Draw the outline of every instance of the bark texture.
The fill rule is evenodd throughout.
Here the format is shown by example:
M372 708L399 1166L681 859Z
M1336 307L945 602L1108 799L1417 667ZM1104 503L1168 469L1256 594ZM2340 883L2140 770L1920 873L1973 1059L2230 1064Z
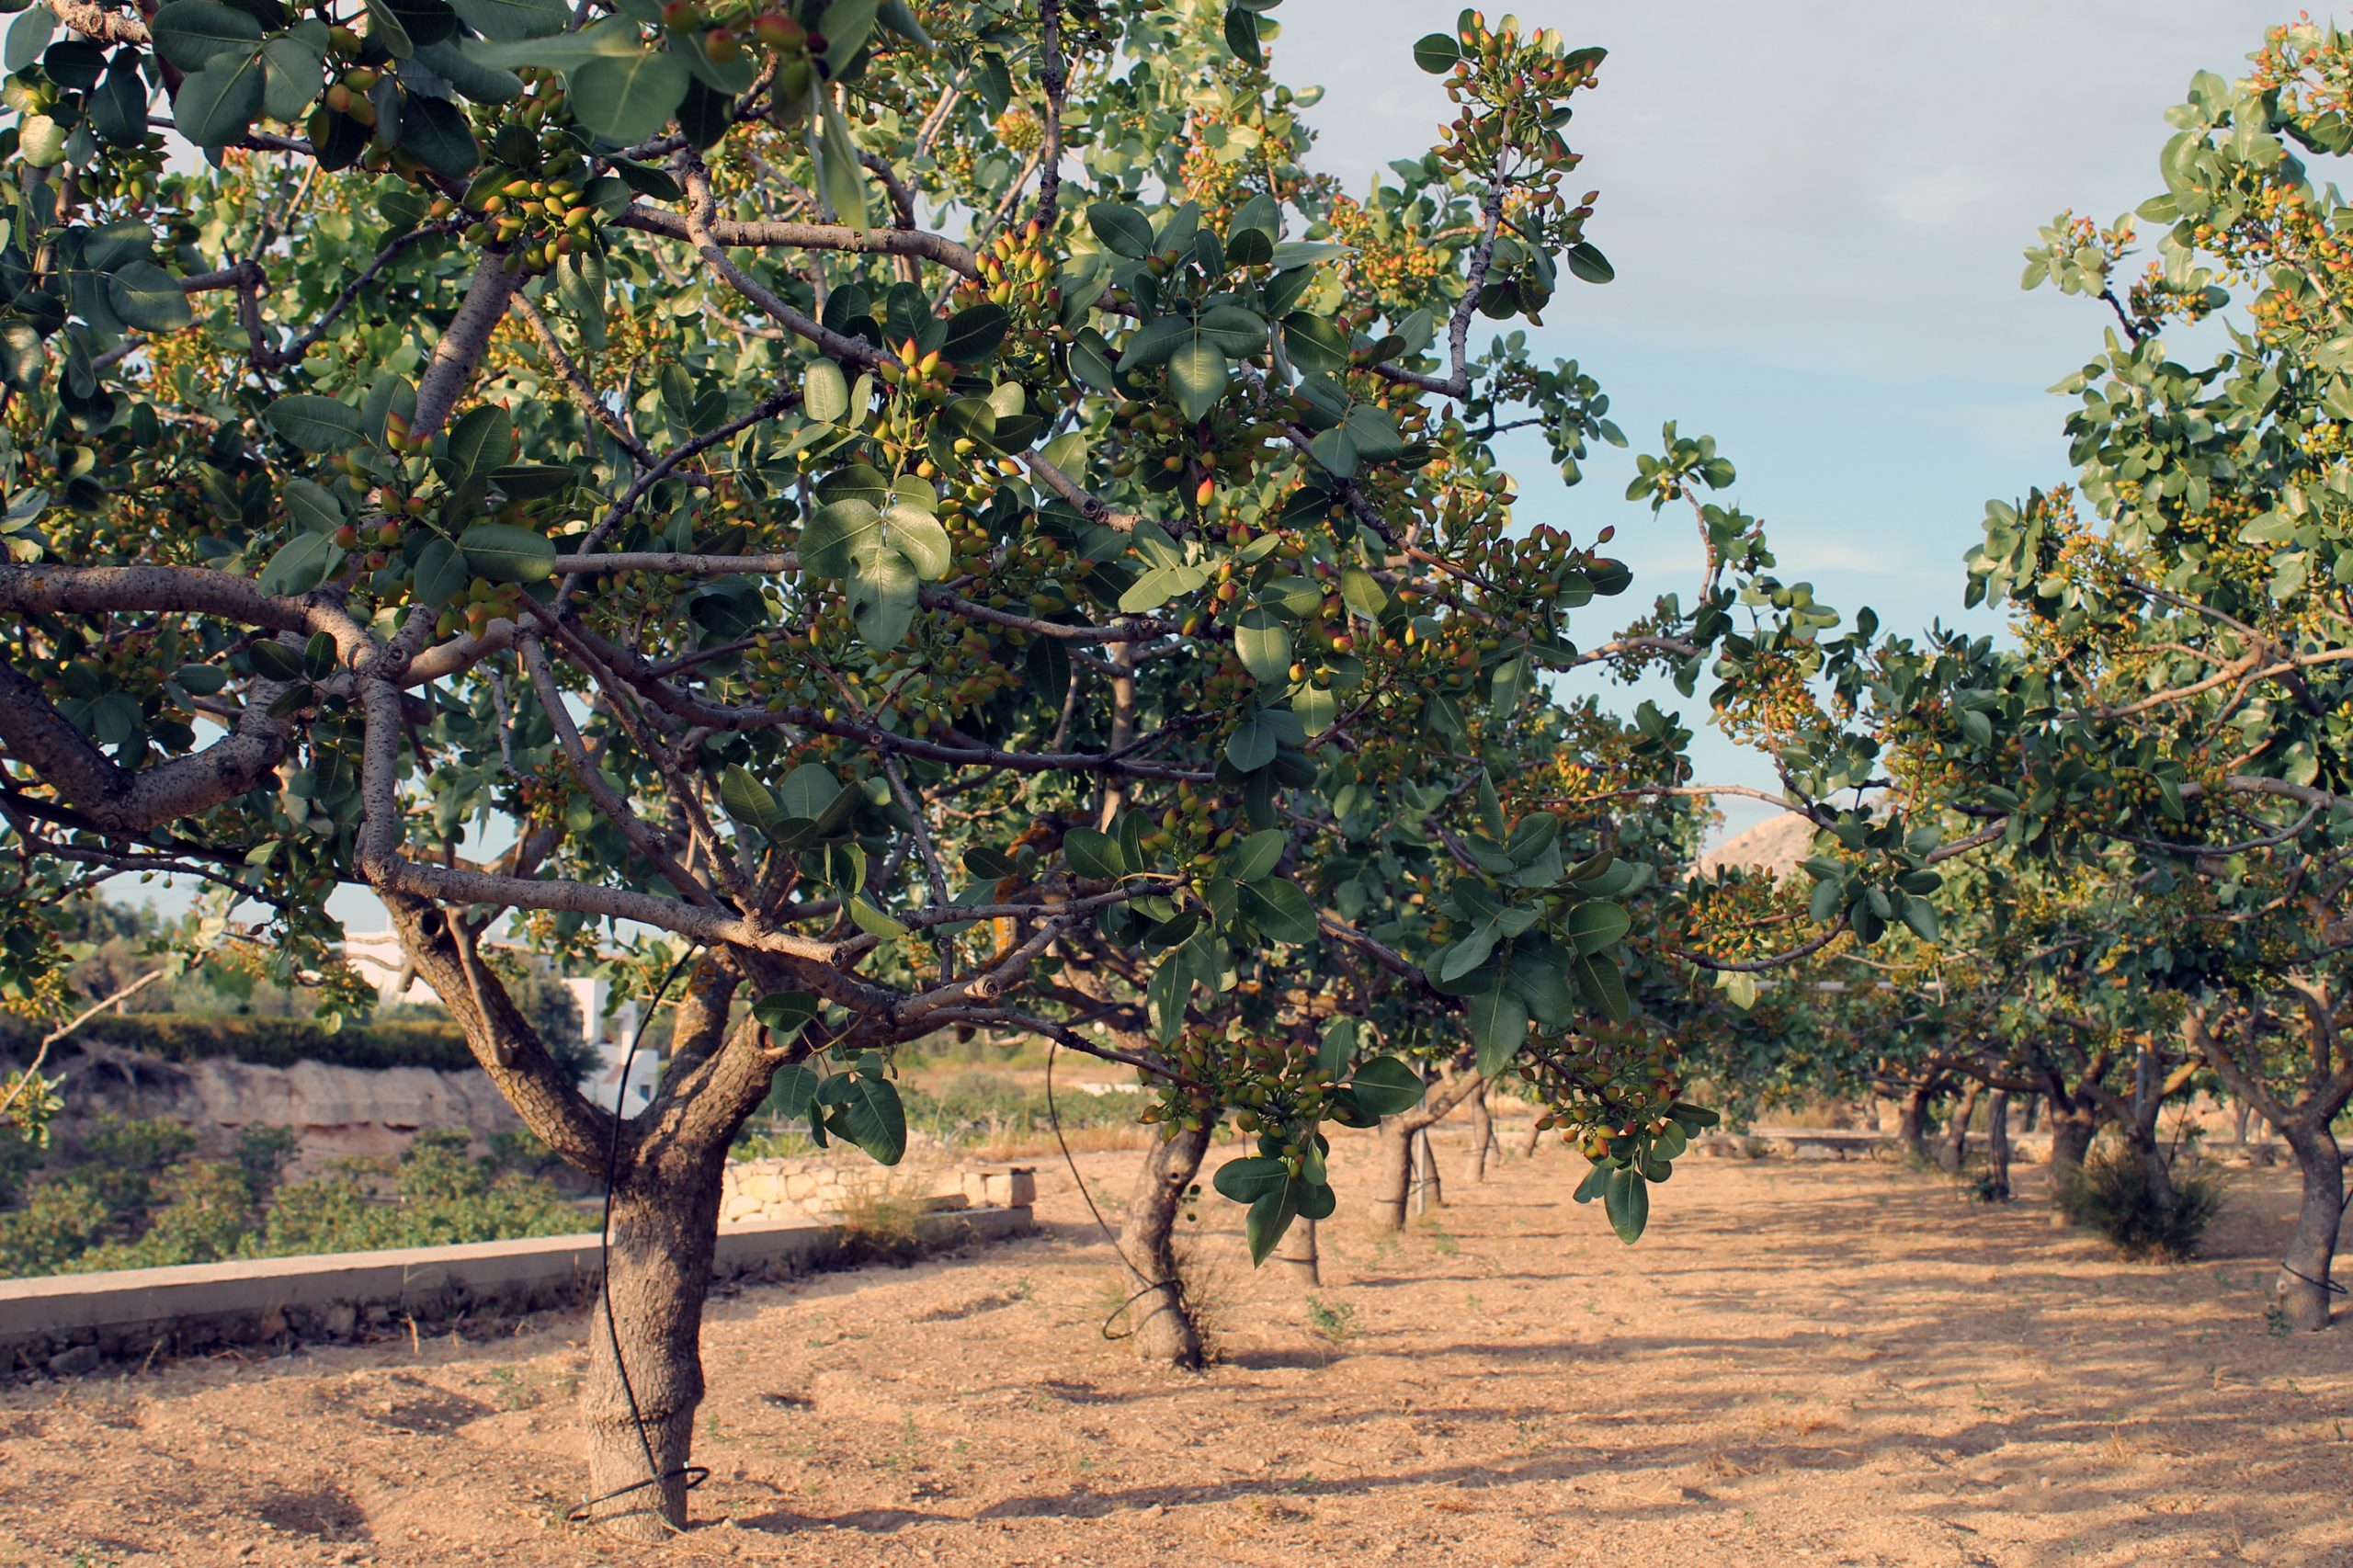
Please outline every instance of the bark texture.
M1928 1157L1927 1142L1930 1106L1938 1086L1933 1079L1912 1086L1906 1093L1896 1129L1897 1141L1904 1154L1914 1161L1926 1162Z
M2290 1125L2285 1134L2303 1180L2297 1221L2282 1260L2279 1287L2281 1309L2290 1327L2309 1331L2327 1328L2331 1318L2331 1270L2344 1210L2344 1163L2341 1149L2328 1126Z
M1948 1175L1960 1176L1966 1163L1970 1126L1984 1091L1984 1085L1972 1080L1953 1109L1938 1152L1938 1164Z
M1129 1307L1136 1348L1143 1359L1186 1370L1199 1370L1206 1361L1199 1329L1188 1308L1174 1245L1175 1224L1207 1151L1210 1132L1205 1129L1179 1131L1175 1137L1154 1143L1142 1163L1124 1228L1123 1245L1134 1267L1145 1277L1136 1283L1149 1288Z
M1495 1137L1487 1085L1483 1083L1468 1101L1471 1139L1471 1145L1465 1166L1466 1182L1470 1185L1481 1184L1486 1179L1489 1159Z
M1275 1257L1295 1282L1307 1287L1320 1286L1320 1256L1316 1221L1301 1219L1292 1223L1279 1244Z
M1987 1138L1988 1165L1984 1194L1989 1201L2007 1201L2011 1195L2010 1176L2011 1140L2009 1122L2009 1091L1997 1089L1992 1094L1988 1108Z
M686 1523L687 1465L695 1415L705 1392L699 1334L712 1267L724 1148L711 1154L654 1160L626 1176L614 1191L610 1256L604 1300L591 1310L588 1371L579 1397L590 1467L590 1497L608 1499L592 1506L588 1517L624 1540L658 1541Z

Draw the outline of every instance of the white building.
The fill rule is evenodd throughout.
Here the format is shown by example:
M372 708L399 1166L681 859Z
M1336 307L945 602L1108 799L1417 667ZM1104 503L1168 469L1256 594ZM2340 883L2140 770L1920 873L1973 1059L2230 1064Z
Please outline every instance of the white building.
M649 1102L659 1081L660 1063L656 1052L641 1049L632 1063L625 1087L620 1082L620 1066L638 1028L640 1010L635 998L624 999L607 1016L611 987L603 977L564 977L561 983L572 992L582 1019L587 1043L597 1062L582 1078L578 1086L597 1106L611 1110L619 1098L625 1115L634 1115ZM349 934L340 948L344 958L359 974L374 983L383 1002L438 1004L439 999L425 981L412 974L406 986L394 993L405 963L396 933L387 931Z

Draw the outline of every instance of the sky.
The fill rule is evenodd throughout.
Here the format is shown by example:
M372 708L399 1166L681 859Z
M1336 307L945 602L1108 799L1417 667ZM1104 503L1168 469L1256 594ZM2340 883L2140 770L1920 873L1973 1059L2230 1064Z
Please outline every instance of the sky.
M1662 423L1714 435L1740 474L1730 499L1766 521L1785 581L1813 583L1821 601L1847 613L1869 604L1891 631L1945 624L1995 632L1994 617L1962 610L1962 557L1977 540L1985 505L2064 478L2064 400L2046 390L2098 353L2109 317L2097 303L2019 288L2023 250L2063 209L2109 222L2162 189L2156 157L2172 131L2163 118L2200 68L2236 79L2268 27L2296 15L2283 0L1976 0L1967 5L1851 0L1621 2L1521 8L1522 20L1611 52L1565 133L1585 160L1571 187L1601 192L1586 233L1616 267L1617 280L1599 289L1566 280L1532 340L1541 357L1573 358L1600 381L1631 442L1657 450ZM1439 82L1412 63L1411 40L1451 27L1459 6L1417 0L1286 0L1273 52L1277 75L1330 88L1308 117L1321 133L1317 162L1360 192L1389 158L1419 155L1451 112ZM1631 454L1606 454L1574 493L1563 487L1538 442L1506 451L1520 486L1519 520L1566 526L1581 540L1611 522L1635 585L1582 632L1597 642L1608 616L1666 590L1690 597L1702 561L1690 518L1624 502ZM1664 681L1635 690L1592 681L1613 706L1650 695L1699 733L1694 757L1706 782L1771 786L1770 766L1704 729L1704 696L1683 700ZM1734 829L1770 811L1743 804L1727 812Z
M1654 0L1528 9L1524 19L1610 51L1597 90L1580 96L1570 144L1586 156L1574 187L1602 192L1586 233L1613 261L1617 280L1599 289L1566 280L1534 343L1598 376L1631 441L1655 448L1664 421L1715 436L1741 475L1729 498L1767 521L1785 580L1813 583L1820 600L1848 613L1868 603L1889 629L1998 626L1961 608L1962 562L1988 502L2064 478L2063 401L2045 390L2099 351L2106 319L2088 301L2020 290L2021 252L2063 208L2109 222L2162 188L2155 158L2170 131L2162 118L2200 68L2235 77L2269 25L2292 16L2282 0L1978 0L1966 6L1904 0ZM1388 160L1423 153L1450 111L1439 83L1411 62L1413 39L1451 27L1458 6L1420 0L1286 0L1271 51L1279 78L1330 89L1312 112L1318 164L1361 192ZM1701 560L1688 513L1658 518L1621 498L1632 456L1601 450L1575 492L1562 486L1540 443L1521 437L1505 454L1522 484L1519 520L1567 526L1580 540L1613 522L1635 588L1580 628L1590 643L1630 605L1695 585ZM1650 695L1696 731L1695 757L1702 781L1770 787L1770 765L1706 729L1703 697L1684 700L1662 681L1633 690L1596 680L1586 686L1625 710ZM332 906L358 930L385 923L370 894L348 888ZM1728 831L1771 812L1744 802L1727 805Z

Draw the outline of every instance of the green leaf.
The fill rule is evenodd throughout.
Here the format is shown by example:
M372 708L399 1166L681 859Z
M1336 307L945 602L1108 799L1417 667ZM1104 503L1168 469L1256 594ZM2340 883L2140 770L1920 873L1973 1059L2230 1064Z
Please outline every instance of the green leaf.
M844 791L836 775L817 763L803 763L789 774L779 790L779 803L786 817L816 821L823 820Z
M290 516L301 527L313 532L331 533L345 522L345 514L341 504L334 494L324 487L307 479L295 478L285 481L279 491Z
M305 452L342 454L351 449L373 446L359 411L326 396L298 393L281 397L271 403L264 412L265 420L287 441Z
M1153 232L1149 222L1131 206L1120 202L1097 202L1087 208L1086 217L1089 227L1104 247L1119 256L1138 260L1153 253Z
M576 31L528 40L488 42L468 40L460 46L465 55L482 65L499 68L540 67L570 72L598 59L636 59L643 53L638 24L626 17L615 17ZM675 200L681 194L674 179L647 166L622 160L614 164L615 173L634 188L657 199Z
M214 55L232 52L250 54L256 51L265 33L259 22L246 12L213 0L174 0L157 9L148 27L154 50L166 62L186 73L204 68ZM14 61L12 49L9 70L22 68ZM16 31L12 28L9 42L14 45Z
M256 585L263 593L277 596L298 596L316 587L339 562L343 552L327 534L305 531L278 550L258 576Z
M1606 284L1615 279L1614 268L1603 254L1590 243L1581 243L1568 249L1565 256L1571 273L1583 281L1595 284Z
M797 992L777 992L764 994L752 1004L751 1012L756 1019L782 1040L789 1040L819 1014L819 999L812 994Z
M641 142L657 134L677 110L691 76L686 63L672 53L656 51L624 56L598 56L577 66L571 74L568 102L579 122L596 133L623 143Z
M460 95L474 102L488 105L505 104L522 95L525 86L519 77L504 69L482 63L464 51L460 43L444 41L417 47L413 58L445 77Z
M107 276L106 286L108 306L126 326L147 332L173 331L189 324L194 317L179 281L151 261L132 260Z
M470 526L460 537L458 544L472 574L491 581L524 584L545 580L552 573L557 555L550 540L529 529L513 525L485 522Z
M453 467L458 483L486 475L507 463L513 456L514 432L511 415L497 404L485 403L469 411L452 426L448 436L447 459Z
M1603 1197L1606 1212L1613 1230L1623 1243L1631 1245L1639 1240L1646 1225L1649 1209L1648 1184L1643 1176L1630 1168L1621 1166L1611 1170L1606 1179Z
M854 895L848 900L847 910L854 924L866 933L880 937L894 937L908 935L909 928L866 901L862 895Z
M570 18L570 8L557 0L450 0L459 17L471 28L489 40L504 42L532 39L561 33Z
M1236 1158L1220 1167L1213 1178L1213 1186L1220 1194L1236 1202L1248 1203L1287 1183L1290 1178L1290 1170L1286 1161L1262 1156Z
M1287 1183L1280 1188L1262 1195L1251 1204L1245 1221L1245 1238L1254 1266L1259 1265L1270 1255L1296 1216L1297 1210L1290 1185Z
M1259 606L1245 610L1237 621L1234 635L1235 652L1251 676L1267 683L1287 683L1292 658L1292 639L1285 623L1271 611Z
M464 556L451 541L437 538L428 542L421 552L414 568L415 594L424 604L437 609L451 601L464 588L468 575Z
M849 580L848 607L862 642L876 653L889 651L904 640L918 605L918 575L913 564L896 550L877 542L857 552Z
M823 194L839 222L861 233L869 227L866 180L858 158L858 149L840 109L830 96L821 96L820 176Z
M1075 875L1092 880L1113 881L1126 875L1127 869L1120 842L1111 835L1094 829L1080 827L1071 829L1065 835L1063 846L1065 859Z
M1435 74L1443 74L1452 69L1462 58L1461 50L1455 39L1443 32L1432 32L1420 39L1413 47L1413 54L1415 63L1425 72Z
M1178 408L1189 420L1201 420L1218 404L1229 384L1226 357L1208 342L1197 337L1176 348L1167 361L1167 378Z
M215 63L188 74L174 102L175 122L183 136L200 146L221 146L241 140L253 120L261 114L265 80L260 57L256 55L220 56Z
M953 564L953 546L944 526L930 513L904 504L893 504L881 517L883 533L892 547L905 558L922 581L936 582L947 576Z
M1223 33L1228 46L1237 57L1256 68L1263 69L1266 62L1259 38L1258 21L1256 14L1241 5L1229 6L1223 20Z
M861 497L849 496L820 506L801 530L797 542L797 553L804 570L819 577L847 577L856 570L858 554L881 540L881 515L876 506Z
M1337 1082L1357 1051L1359 1029L1358 1022L1351 1017L1341 1017L1331 1019L1325 1026L1320 1040L1317 1066L1331 1082Z
M461 179L472 174L482 163L482 150L465 113L454 102L410 93L401 108L398 145L432 171L450 179Z
M938 347L943 359L961 369L979 364L994 355L1006 337L1010 323L1009 313L995 302L983 302L956 312L947 320L945 335Z
M1254 834L1233 845L1226 853L1226 873L1238 882L1252 883L1264 880L1274 871L1288 843L1288 835L1282 829L1267 829Z
M1349 1085L1359 1106L1375 1117L1393 1116L1411 1109L1422 1101L1426 1088L1420 1074L1393 1056L1379 1056L1358 1068Z
M1194 335L1190 324L1183 317L1172 314L1156 318L1131 335L1123 347L1114 369L1123 373L1165 363L1177 349L1192 341Z
M4 50L0 50L0 67L11 74L22 71L39 61L55 30L56 16L44 6L36 4L21 13L7 29Z
M1573 968L1580 989L1587 1004L1613 1023L1623 1023L1631 1014L1631 1003L1621 973L1615 963L1607 958L1578 955L1573 960Z
M802 411L808 417L827 423L839 423L850 411L849 387L843 370L834 360L820 358L812 361L803 375Z
M1469 1026L1476 1051L1478 1070L1483 1077L1494 1078L1499 1075L1525 1044L1529 1018L1527 1005L1516 991L1507 986L1470 997L1468 1007Z
M323 56L319 51L292 35L280 35L268 40L262 48L265 80L263 108L267 117L289 121L298 120L322 90Z
M832 0L820 16L814 29L824 37L827 46L823 56L828 75L838 79L868 42L879 16L879 0Z
M836 1092L843 1111L839 1131L880 1164L891 1165L900 1163L906 1147L906 1122L897 1088L886 1076L859 1072L825 1080L827 1088L838 1083L847 1086Z
M781 809L775 796L747 769L739 765L731 765L722 775L719 785L720 799L726 811L738 821L773 838L789 813Z
M1315 941L1320 928L1316 915L1305 893L1294 883L1279 878L1245 884L1241 890L1242 903L1264 935L1273 939L1293 945L1303 945Z
M91 96L89 108L91 122L98 137L111 145L121 147L143 146L149 121L146 105L149 88L136 67L119 64L108 71L102 83Z
M1620 940L1631 927L1631 918L1620 906L1604 902L1588 902L1576 905L1568 915L1567 929L1578 954L1596 954Z
M1278 739L1272 725L1261 717L1254 715L1237 727L1229 737L1225 748L1226 756L1237 770L1246 774L1266 767L1274 760L1278 747Z

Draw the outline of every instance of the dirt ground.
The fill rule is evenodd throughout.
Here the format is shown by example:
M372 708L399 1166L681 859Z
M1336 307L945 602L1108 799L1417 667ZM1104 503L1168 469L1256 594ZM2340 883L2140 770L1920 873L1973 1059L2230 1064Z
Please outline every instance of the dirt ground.
M0 1564L335 1563L1293 1564L1310 1561L1505 1564L2353 1564L2353 1320L2316 1337L2268 1332L2263 1307L2291 1194L2283 1172L2243 1174L2207 1259L2177 1268L2127 1265L2046 1221L2034 1199L1997 1211L1966 1205L1944 1181L1874 1164L1684 1162L1634 1250L1568 1199L1584 1162L1556 1148L1450 1192L1440 1221L1383 1242L1345 1210L1324 1228L1321 1289L1241 1267L1237 1210L1212 1198L1202 1226L1225 1359L1202 1378L1147 1371L1097 1333L1118 1277L1065 1173L1041 1165L1040 1233L960 1258L748 1290L716 1304L705 1337L710 1388L696 1457L714 1468L686 1536L659 1551L618 1547L560 1522L584 1477L567 1417L581 1324L540 1323L494 1339L330 1349L247 1365L225 1359L9 1391L0 1402ZM1136 1155L1084 1156L1097 1189L1124 1194ZM1343 1148L1343 1203L1367 1151Z

